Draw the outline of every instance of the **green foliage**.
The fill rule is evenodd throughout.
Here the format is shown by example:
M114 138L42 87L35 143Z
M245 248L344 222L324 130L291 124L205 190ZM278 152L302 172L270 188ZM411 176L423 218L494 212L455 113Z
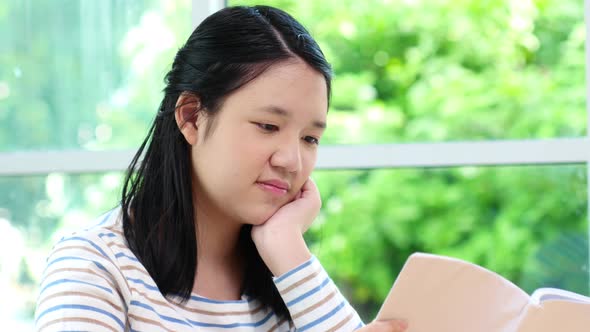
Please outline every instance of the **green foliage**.
M585 168L580 166L538 167L471 168L420 170L385 170L346 172L334 171L316 172L315 177L321 189L324 205L321 217L311 230L314 251L339 284L345 285L355 303L369 304L363 313L366 319L372 317L408 256L415 251L425 251L457 257L479 264L496 272L513 281L528 292L542 286L560 287L588 294L588 273L585 269L588 253L586 209ZM572 254L556 254L560 259L545 261L542 257L550 256L552 250L558 249L571 238Z
M388 1L333 1L265 1L264 4L276 5L287 10L304 23L319 42L335 69L334 92L329 132L324 143L381 143L427 141L536 138L579 136L585 133L584 35L583 3L578 1L544 1L540 2L455 0L398 2ZM231 1L230 4L253 4L257 1Z

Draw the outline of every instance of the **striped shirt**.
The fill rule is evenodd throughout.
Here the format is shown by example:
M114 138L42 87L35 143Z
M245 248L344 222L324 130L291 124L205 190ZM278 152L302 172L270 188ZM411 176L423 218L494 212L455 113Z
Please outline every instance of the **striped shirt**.
M35 316L36 331L192 331L200 329L218 331L351 331L363 326L361 319L339 291L315 257L281 276L274 278L274 282L292 317L292 323L281 319L269 308L263 305L256 299L244 296L239 301L220 301L208 299L193 293L187 302L180 304L163 296L146 270L131 251L123 234L119 208L102 216L97 225L63 238L56 244L49 255L41 283Z

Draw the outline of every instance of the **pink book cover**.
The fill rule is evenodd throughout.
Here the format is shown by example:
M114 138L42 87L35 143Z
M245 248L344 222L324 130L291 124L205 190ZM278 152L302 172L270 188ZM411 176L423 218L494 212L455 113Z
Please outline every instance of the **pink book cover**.
M590 298L563 290L548 288L542 288L529 295L512 283L498 274L474 264L450 257L421 253L415 253L409 257L377 315L378 320L401 318L409 322L408 332L582 332L590 332Z

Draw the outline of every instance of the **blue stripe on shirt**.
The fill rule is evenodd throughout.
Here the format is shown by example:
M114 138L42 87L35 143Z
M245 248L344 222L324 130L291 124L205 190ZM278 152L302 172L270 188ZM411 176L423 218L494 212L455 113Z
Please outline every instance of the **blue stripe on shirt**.
M105 212L104 218L95 226L100 226L104 224L112 214L115 210L116 209L114 209L110 211L106 213Z
M96 261L78 257L74 256L65 256L56 259L47 264L47 265L43 273L45 273L50 266L55 263L66 260L79 260L94 263L97 267L106 272L109 273L109 271L100 263Z
M239 327L257 327L261 326L267 322L274 314L274 312L270 311L272 312L268 313L266 317L265 317L261 320L257 322L249 323L238 323L222 324L206 323L195 321L189 320L191 324L195 326L204 327L212 327L228 329Z
M255 298L251 298L247 300L222 301L209 299L194 295L191 295L189 299L200 302L216 304L229 304L236 303L234 304L247 303L252 302L256 300ZM144 280L135 278L126 277L127 280L134 283L142 285L148 289L154 291L159 291L159 287L146 283Z
M155 286L151 285L147 283L141 279L137 279L128 277L126 277L127 280L137 284L140 284L146 287L147 289L157 291L159 292L159 288Z
M288 307L293 305L303 300L308 297L317 292L329 283L330 280L328 276L319 286L318 286L314 288L300 296L294 299L287 303L286 304Z
M189 299L200 302L216 304L228 304L237 303L235 304L242 303L246 303L251 302L255 300L255 298L250 298L246 300L216 300L210 299L195 295L191 295Z
M86 305L68 304L62 304L60 305L54 306L44 311L37 317L36 322L38 322L44 315L54 311L66 309L73 309L86 310L95 312L103 314L111 318L123 329L125 327L122 321L110 312L91 306Z
M275 283L277 284L279 283L290 276L299 271L310 265L315 259L316 258L312 256L312 258L305 263L291 270L279 277L275 278Z
M326 314L319 318L314 321L313 321L297 330L298 331L304 331L313 327L325 321L333 316L340 310L344 307L345 303L343 300L338 306Z
M114 256L117 258L125 257L126 258L136 262L140 262L139 261L137 258L127 255L126 254L121 252L122 253L118 253Z
M98 251L106 258L107 256L107 254L97 245L93 242L85 238L79 237L73 237L62 240L62 243L68 241L74 241L72 240L79 241L84 241L88 243Z
M160 319L167 321L181 324L189 326L191 326L191 324L187 321L168 316L160 314L152 307L146 304L140 302L136 300L132 300L129 305L136 306L137 306L151 311L157 315Z
M83 284L101 289L111 294L113 294L112 289L102 286L91 283L86 282L72 279L58 279L48 284L41 290L39 294L41 295L45 290L56 285L62 284L65 283L74 283Z
M213 300L194 295L190 295L190 299L195 301L208 303L219 304L226 304L237 303L235 304L243 303L247 303L252 302L256 300L255 298L251 298L247 300L224 301ZM159 292L159 287L149 284L142 279L126 277L127 280L136 284L144 285L148 290L157 291Z
M271 312L261 320L257 322L249 323L216 324L200 322L196 321L189 320L188 323L185 321L179 320L175 318L163 315L159 313L152 307L144 303L140 302L136 300L132 300L130 304L144 308L149 310L156 314L160 318L165 320L186 325L192 324L192 326L209 327L227 328L244 327L257 327L262 325L266 323L270 318L274 316L274 312ZM143 284L147 287L151 289L157 290L157 288L149 285L139 279L135 279L131 281ZM131 278L127 278L128 280Z

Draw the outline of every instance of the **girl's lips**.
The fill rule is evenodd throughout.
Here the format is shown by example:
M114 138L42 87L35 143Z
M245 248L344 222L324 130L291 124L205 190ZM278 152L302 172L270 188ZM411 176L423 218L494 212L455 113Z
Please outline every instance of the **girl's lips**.
M262 189L275 195L281 196L287 193L287 189L281 188L278 187L268 183L260 182L255 183Z

